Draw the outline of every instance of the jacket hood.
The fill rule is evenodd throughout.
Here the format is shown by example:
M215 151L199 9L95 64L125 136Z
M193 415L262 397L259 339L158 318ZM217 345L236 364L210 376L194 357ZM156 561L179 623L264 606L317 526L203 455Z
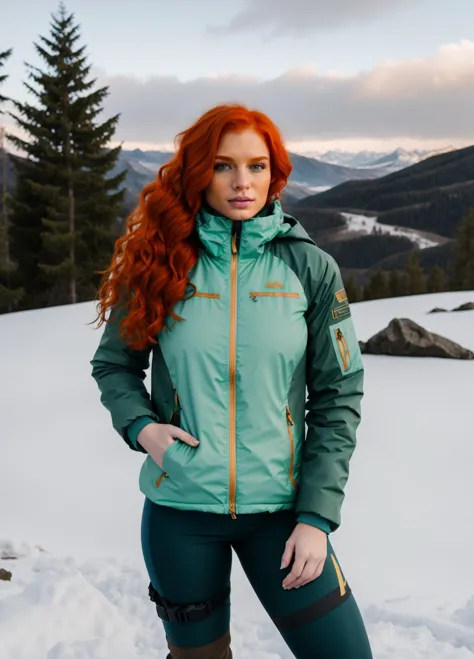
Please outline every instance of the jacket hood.
M278 200L266 206L255 216L248 220L239 221L240 237L239 255L244 258L254 258L263 252L265 245L275 239L302 240L308 242L313 242L298 221L291 216L285 214ZM228 218L218 214L204 203L196 217L196 229L202 244L207 252L215 258L230 258L229 244L231 240L234 222Z
M290 215L284 213L284 226L289 227L280 237L288 240L292 240L306 242L314 245L316 244L303 227L297 219Z

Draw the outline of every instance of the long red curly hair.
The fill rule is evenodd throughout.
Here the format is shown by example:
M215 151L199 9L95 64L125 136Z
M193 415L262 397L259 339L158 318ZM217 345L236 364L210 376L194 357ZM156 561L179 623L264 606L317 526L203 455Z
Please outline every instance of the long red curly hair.
M156 179L142 189L137 207L128 218L125 234L117 239L110 267L98 273L103 275L97 298L98 328L107 320L107 312L121 303L126 303L127 312L120 322L120 336L132 349L143 350L157 342L157 336L169 315L176 321L183 320L172 311L176 303L184 297L189 283L188 274L198 260L198 241L195 230L195 218L203 201L204 193L212 178L215 158L221 138L228 132L252 128L262 136L270 152L271 180L267 202L278 199L292 170L290 159L279 130L266 114L239 104L223 104L210 109L190 127L176 136L178 148L173 158L159 169Z

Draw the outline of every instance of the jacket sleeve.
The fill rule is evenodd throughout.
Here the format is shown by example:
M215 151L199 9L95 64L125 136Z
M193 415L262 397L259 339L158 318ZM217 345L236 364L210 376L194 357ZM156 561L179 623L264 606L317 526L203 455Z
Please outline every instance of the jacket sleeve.
M141 351L131 350L120 337L118 327L121 317L120 313L112 313L105 326L99 345L91 362L92 370L92 376L95 380L101 393L101 402L111 415L113 427L134 451L146 452L136 441L137 432L133 437L129 437L128 430L132 422L144 416L158 423L159 419L153 408L149 394L144 383L145 375L150 363L151 348Z
M304 443L299 492L296 504L296 513L315 513L328 520L332 532L340 526L340 513L349 472L349 462L356 445L356 433L361 417L361 401L363 394L363 365L349 305L338 266L332 258L327 255L321 284L312 283L317 290L309 304L307 312L308 333L306 375L308 395L306 406L307 437Z
M331 528L330 523L326 519L315 513L300 513L297 517L297 522L305 523L320 529L328 535L331 533Z

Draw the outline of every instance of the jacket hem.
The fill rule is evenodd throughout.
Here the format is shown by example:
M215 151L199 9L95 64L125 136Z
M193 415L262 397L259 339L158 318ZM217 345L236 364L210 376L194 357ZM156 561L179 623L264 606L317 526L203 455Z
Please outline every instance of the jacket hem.
M142 492L150 501L156 504L182 510L187 510L199 512L220 514L225 515L229 515L229 507L228 503L209 504L205 504L185 502L177 502L165 500L158 497L153 497L146 493ZM294 509L294 503L271 504L251 504L237 505L236 510L236 515L249 514L267 513L276 512L282 510L289 510Z

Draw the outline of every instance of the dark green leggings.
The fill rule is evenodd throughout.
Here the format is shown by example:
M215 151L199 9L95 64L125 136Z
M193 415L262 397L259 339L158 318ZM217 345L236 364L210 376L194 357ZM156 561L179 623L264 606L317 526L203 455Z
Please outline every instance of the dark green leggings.
M328 540L328 555L321 577L298 589L284 590L281 583L292 567L281 570L280 565L285 543L295 527L295 515L293 511L239 515L234 520L230 516L192 511L183 511L155 504L146 499L142 519L142 549L151 583L161 596L177 604L190 604L213 598L230 583L232 547L236 553L253 589L294 655L298 659L371 659L372 655L364 624L355 600L339 566L330 542ZM230 602L219 607L207 618L198 622L163 622L170 647L184 648L182 656L191 659L203 656L202 649L227 634L230 621ZM230 652L214 656L232 657Z

